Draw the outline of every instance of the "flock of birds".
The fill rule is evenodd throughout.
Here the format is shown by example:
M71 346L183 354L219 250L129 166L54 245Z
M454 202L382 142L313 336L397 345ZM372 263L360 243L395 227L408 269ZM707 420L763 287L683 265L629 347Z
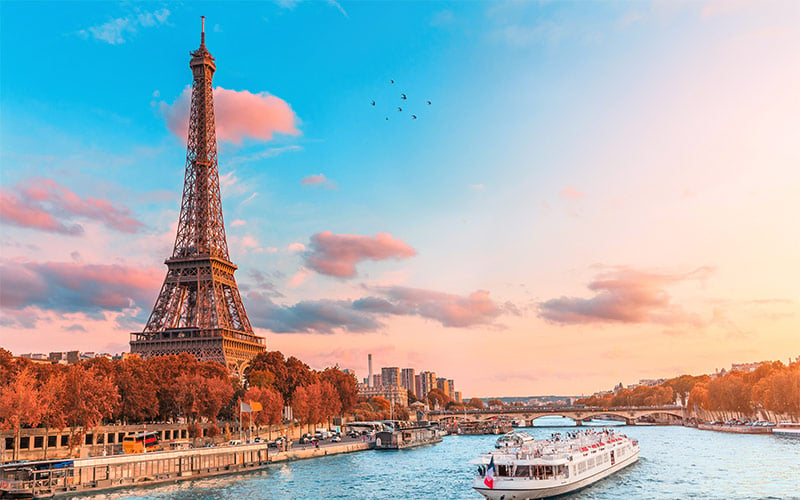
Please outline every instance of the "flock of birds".
M397 111L402 112L404 111L403 107L408 101L407 95L404 93L400 93L400 105L397 106ZM411 119L414 120L418 119L417 114L410 114ZM373 98L370 102L371 106L376 107L376 102ZM426 105L430 106L433 103L429 100L426 100ZM396 80L389 80L390 85L394 85ZM385 118L385 120L389 120L388 114Z

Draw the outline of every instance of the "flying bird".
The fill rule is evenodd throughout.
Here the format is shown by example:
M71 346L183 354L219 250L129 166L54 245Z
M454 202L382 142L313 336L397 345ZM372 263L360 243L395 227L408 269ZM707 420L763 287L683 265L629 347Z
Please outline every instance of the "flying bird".
M392 84L394 84L395 83L393 79L391 79L390 82Z
M388 117L384 117L386 118L384 119L388 121L390 119Z
M402 100L406 100L407 98L405 94L401 94L401 98Z
M374 100L371 100L371 105L373 106L377 105L376 104Z
M431 105L431 101L429 99L427 102L428 105Z
M412 119L416 120L417 118L417 116L416 115L412 115Z
M398 111L401 112L402 112L402 108L400 107L398 107Z

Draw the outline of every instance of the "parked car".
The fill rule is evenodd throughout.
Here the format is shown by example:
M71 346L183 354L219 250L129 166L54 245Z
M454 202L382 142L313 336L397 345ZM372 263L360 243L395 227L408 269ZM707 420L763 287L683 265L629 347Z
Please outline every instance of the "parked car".
M311 434L307 433L300 438L300 444L308 444L312 442L313 437Z
M340 442L342 441L342 437L341 436L337 434L338 435L332 436L334 437L330 440L333 442Z

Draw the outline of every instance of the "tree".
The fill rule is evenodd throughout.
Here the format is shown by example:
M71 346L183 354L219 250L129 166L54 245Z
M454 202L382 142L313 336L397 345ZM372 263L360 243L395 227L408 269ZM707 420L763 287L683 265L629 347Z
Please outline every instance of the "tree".
M448 395L444 393L441 389L435 388L428 392L426 397L428 404L431 409L437 409L445 406L449 402L451 401Z
M250 387L256 387L260 388L273 387L275 381L275 377L269 370L265 369L263 370L259 370L251 371L247 377L247 382Z
M491 398L493 399L489 399L487 403L489 407L503 407L505 403L501 400L496 398Z
M59 396L65 385L65 377L64 370L51 369L47 379L42 382L40 390L40 399L43 409L42 420L41 424L45 426L46 434L49 434L49 429L54 428L60 431L66 427L65 415L63 403ZM47 459L48 446L49 440L46 439L44 443L44 459ZM58 364L49 366L61 368Z
M702 382L694 385L690 393L687 404L692 407L709 410L711 408L708 395L707 383Z
M311 386L300 386L295 391L292 406L294 417L298 420L301 425L308 425L309 431L311 430L311 424L319 422L320 406L320 395L318 390Z
M467 406L476 409L484 409L484 404L482 400L478 398L472 398L468 401Z
M733 371L726 375L711 381L708 385L708 397L711 408L729 411L744 412L749 412L752 408L750 402L750 389L746 384L742 373L737 371Z
M353 374L344 373L337 367L328 367L320 373L320 379L332 385L335 390L341 408L340 412L343 413L352 409L356 402L358 393L357 384L357 380Z
M330 418L341 413L342 405L339 394L334 386L330 383L326 381L321 381L314 384L319 386L318 390L320 394L320 416L321 420L327 419L330 425Z
M375 396L371 398L370 397L369 401L372 407L375 411L384 412L388 414L391 409L391 402L387 399L381 396Z
M269 372L272 376L272 384L288 404L290 400L289 398L294 390L289 384L286 361L283 355L280 351L271 351L258 354L249 364L245 370L245 377L251 384L251 374L258 372ZM254 380L258 380L257 374Z
M292 398L296 389L303 386L308 386L316 382L318 378L317 374L312 371L309 366L297 358L292 356L286 360L286 387L287 393L282 395L287 402L292 402Z
M80 444L85 433L98 425L104 419L112 416L119 401L119 394L110 376L99 373L96 369L86 367L82 364L74 364L68 368L65 374L64 383L57 397L63 402L65 424L70 426L70 455L75 446Z
M158 418L162 421L174 421L182 414L179 390L175 382L178 377L196 370L198 363L195 357L187 353L183 353L179 355L157 356L147 359L146 363L155 385L156 395L158 402Z
M17 453L21 426L37 426L41 421L44 411L35 377L28 368L17 375L10 384L0 389L0 428L13 430L15 438L14 454L13 458L17 459Z
M138 356L131 356L113 363L114 380L120 395L120 402L115 417L125 423L129 422L136 423L153 419L158 413L158 400L156 396L156 385L145 362Z
M282 421L282 412L284 404L283 399L279 392L272 388L251 387L246 392L244 398L245 402L255 401L261 404L262 410L254 413L253 420L258 427L263 425L272 426L278 424ZM271 427L268 431L271 438Z

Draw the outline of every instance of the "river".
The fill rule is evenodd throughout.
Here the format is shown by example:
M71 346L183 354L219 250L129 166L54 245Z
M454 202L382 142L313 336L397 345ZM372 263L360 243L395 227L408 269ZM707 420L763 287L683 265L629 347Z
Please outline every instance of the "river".
M130 489L81 497L102 500L157 498L165 500L292 499L337 499L360 500L395 499L452 499L477 500L484 498L470 488L475 466L467 462L492 448L497 436L447 436L441 444L402 451L370 451L278 464L257 472L170 484L165 486ZM721 433L674 426L628 426L617 429L640 442L640 459L637 463L569 497L573 499L729 499L800 498L800 439L765 435L745 435ZM560 429L536 427L525 429L537 438L544 438Z

